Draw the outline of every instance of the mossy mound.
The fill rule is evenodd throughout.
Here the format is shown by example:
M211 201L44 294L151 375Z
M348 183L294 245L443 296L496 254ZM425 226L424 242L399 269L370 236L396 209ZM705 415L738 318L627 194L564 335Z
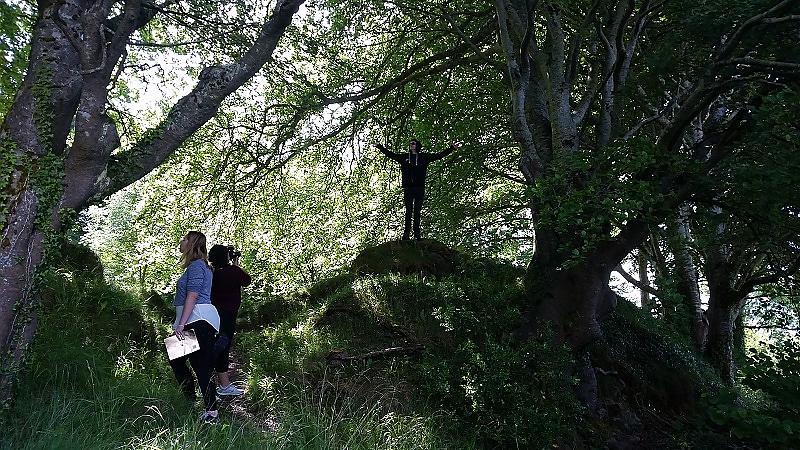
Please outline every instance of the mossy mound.
M645 407L672 413L684 413L696 410L702 395L715 392L721 386L719 378L708 364L693 351L690 343L670 330L664 323L651 317L627 301L620 301L617 307L602 324L605 340L592 348L592 359L595 366L600 368L598 375L601 391L605 389L605 397L621 399L620 395L635 394L637 398L628 400L639 402Z
M102 277L97 275L98 266L90 265L76 270L73 261L64 260L62 264L42 273L38 292L42 302L36 338L34 345L58 350L34 351L42 367L73 368L80 371L85 369L87 362L99 352L104 352L122 342L153 351L162 351L162 344L155 324L146 317L140 301L125 291L108 285ZM65 346L64 342L81 342L78 346ZM77 244L72 244L74 249L81 249ZM91 383L90 377L83 380ZM175 317L173 311L170 320Z
M358 262L365 261L364 254L382 262L380 267L342 275L323 280L304 291L305 309L285 322L267 326L258 333L242 333L239 343L240 355L253 371L300 379L312 393L315 389L337 392L337 401L379 409L381 416L427 415L434 411L452 411L442 419L449 437L458 436L471 443L451 448L508 448L570 440L579 408L570 391L571 379L563 375L571 364L567 351L544 342L516 343L511 332L520 319L519 309L524 301L521 269L500 261L470 257L435 243L390 242L362 253ZM449 255L450 268L446 271L428 269L431 247Z
M344 273L320 281L308 288L308 294L310 302L313 304L331 295L343 287L351 285L356 278L353 274L348 273Z
M424 239L422 240L391 241L364 250L356 257L351 266L351 272L358 275L372 274L377 275L395 273L407 275L417 274L441 277L453 274L464 259L464 255L435 240Z

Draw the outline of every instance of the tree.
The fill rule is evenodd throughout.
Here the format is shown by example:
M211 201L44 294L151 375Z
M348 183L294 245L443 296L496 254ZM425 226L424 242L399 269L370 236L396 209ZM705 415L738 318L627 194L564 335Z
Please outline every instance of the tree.
M159 4L147 0L105 1L39 1L26 74L0 131L0 152L4 173L2 190L12 194L4 199L0 227L3 231L0 259L0 351L10 359L3 362L3 373L13 373L11 367L22 355L35 330L35 320L30 320L36 269L54 248L49 238L70 222L71 212L82 209L93 199L102 198L136 181L162 163L193 133L215 115L222 101L256 74L269 60L303 0L280 0L253 38L238 52L232 63L211 65L202 70L192 91L175 103L158 126L144 132L138 141L119 152L120 135L108 109L109 89L124 68L128 47L136 42L135 37L146 37L145 27L164 16L191 17L194 9L200 17L213 13L215 6L204 2L185 3L169 0Z
M510 77L510 89L513 107L512 128L521 149L520 168L535 193L531 203L537 248L528 269L527 288L531 299L529 331L533 332L542 321L552 327L558 340L566 343L578 354L602 337L599 321L614 299L608 287L609 273L648 236L648 225L658 223L687 200L714 167L733 151L748 110L746 99L741 99L720 119L715 146L695 148L683 145L692 125L720 96L743 92L752 83L767 81L772 73L795 69L796 63L773 59L775 42L789 37L787 24L797 19L797 1L784 1L771 5L755 4L723 11L718 3L706 2L699 11L681 2L577 2L497 0L496 7L501 41ZM659 27L669 27L675 37L695 46L683 59L667 58L671 66L658 77L648 77L649 66L641 60L644 52L664 51L663 42L649 36ZM593 405L593 372L587 367L581 372L584 402ZM691 15L706 14L705 30L692 29ZM722 19L707 19L712 12Z
M800 141L797 137L798 123L798 90L788 88L758 100L763 103L753 118L755 130L741 144L744 151L738 152L721 164L715 172L717 182L708 191L698 194L694 223L698 233L697 248L703 258L709 289L708 317L709 321L708 341L704 352L727 383L733 384L736 371L733 358L734 326L748 297L765 285L789 281L800 268L800 217L800 199L797 189L800 161L797 156Z

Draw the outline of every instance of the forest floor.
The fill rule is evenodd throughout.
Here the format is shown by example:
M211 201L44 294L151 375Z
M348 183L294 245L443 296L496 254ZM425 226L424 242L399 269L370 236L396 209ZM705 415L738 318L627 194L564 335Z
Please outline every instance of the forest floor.
M219 396L220 405L223 412L228 411L231 416L240 421L249 423L258 429L266 433L274 433L278 431L279 425L279 421L278 416L273 413L261 413L257 414L253 412L253 408L248 401L248 394L246 386L247 375L243 370L243 366L235 351L232 350L230 355L229 376L232 384L244 390L244 394L240 396Z
M249 423L258 429L264 432L273 433L277 431L279 426L278 417L270 413L265 413L257 414L253 412L253 408L248 400L246 384L247 376L243 371L241 362L235 352L231 351L230 368L228 375L233 385L245 391L243 395L237 396L224 395L218 397L223 414L227 410L233 417L243 422Z

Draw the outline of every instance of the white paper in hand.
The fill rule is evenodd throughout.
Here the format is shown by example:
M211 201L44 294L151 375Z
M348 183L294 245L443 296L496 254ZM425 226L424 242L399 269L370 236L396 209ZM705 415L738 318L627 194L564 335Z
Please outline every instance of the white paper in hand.
M172 360L189 354L199 350L200 346L194 331L188 330L183 333L185 339L180 339L175 335L167 337L164 341L167 351L169 359Z

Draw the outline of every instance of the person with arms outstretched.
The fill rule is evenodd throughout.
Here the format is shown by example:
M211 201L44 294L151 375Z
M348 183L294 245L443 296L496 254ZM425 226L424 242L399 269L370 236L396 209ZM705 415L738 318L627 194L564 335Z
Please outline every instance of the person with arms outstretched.
M415 240L419 240L421 236L420 225L420 218L421 210L424 199L425 183L428 165L433 162L443 158L459 147L459 144L453 143L444 151L436 153L422 153L422 145L416 138L410 142L408 153L395 153L390 151L384 146L380 144L375 144L379 151L391 159L399 163L401 167L402 185L404 193L405 221L403 240L409 240L411 232L413 218L413 232Z

